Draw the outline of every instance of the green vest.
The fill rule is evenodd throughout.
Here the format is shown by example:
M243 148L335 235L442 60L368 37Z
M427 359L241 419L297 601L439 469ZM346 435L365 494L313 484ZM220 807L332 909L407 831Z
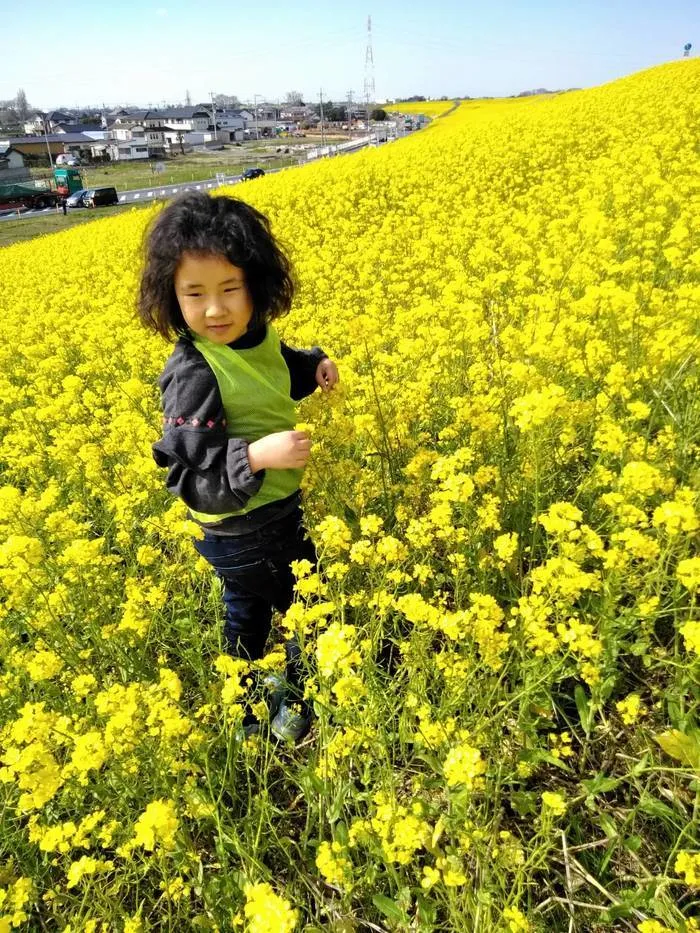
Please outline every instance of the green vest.
M280 350L280 339L275 329L268 324L265 337L259 345L248 349L236 350L224 344L218 344L198 335L193 335L194 345L204 357L214 374L222 397L227 435L243 438L250 443L272 433L294 429L296 422L296 407L290 395L291 385L289 370ZM257 494L252 497L242 509L219 514L202 513L189 508L192 515L202 523L214 523L231 516L242 515L265 504L288 497L299 488L303 469L266 469L263 482Z

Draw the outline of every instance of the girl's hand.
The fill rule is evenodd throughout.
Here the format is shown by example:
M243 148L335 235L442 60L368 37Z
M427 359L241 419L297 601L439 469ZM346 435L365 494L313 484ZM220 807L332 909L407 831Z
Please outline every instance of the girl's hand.
M339 380L338 370L336 364L328 358L324 358L318 365L315 375L317 384L321 387L324 392L330 390Z
M262 469L274 469L303 468L306 464L310 454L311 442L308 434L303 431L283 431L268 435L248 445L248 456L251 472L255 473Z

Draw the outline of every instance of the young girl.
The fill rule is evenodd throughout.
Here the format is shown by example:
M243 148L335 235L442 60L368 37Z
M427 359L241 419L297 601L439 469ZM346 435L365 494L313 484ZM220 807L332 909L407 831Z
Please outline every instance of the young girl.
M224 632L230 654L252 660L263 657L274 607L283 613L291 605L294 580L289 563L304 558L316 564L316 552L303 524L299 483L311 449L308 434L295 430L295 403L319 387L328 392L339 380L337 368L319 347L299 351L282 343L271 322L289 311L294 293L290 264L272 235L268 218L240 200L189 192L174 200L158 215L147 234L138 310L142 323L168 340L178 338L159 380L162 396L164 433L152 450L157 465L168 468L167 489L185 501L194 520L204 528L204 538L193 543L222 579L225 610ZM286 696L279 685L270 698L271 731L280 738L297 741L309 730L310 710L303 702L298 645L287 642ZM260 724L249 705L242 725L247 735L258 730Z

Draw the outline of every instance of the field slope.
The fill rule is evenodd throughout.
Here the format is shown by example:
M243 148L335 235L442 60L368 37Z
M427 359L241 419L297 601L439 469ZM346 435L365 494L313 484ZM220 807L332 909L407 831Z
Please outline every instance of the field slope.
M339 391L304 401L298 420L313 424L314 452L304 480L308 520L321 557L322 577L305 577L284 624L302 637L317 718L310 740L293 750L238 738L241 704L238 665L222 652L220 584L194 551L184 506L170 497L149 452L161 429L156 379L171 348L141 330L133 318L142 233L156 206L0 250L0 531L0 929L95 931L190 930L422 931L697 930L700 871L700 635L698 323L697 154L700 64L690 59L651 69L600 88L547 98L469 103L406 139L354 156L307 166L230 190L266 212L293 256L299 287L293 311L278 327L292 346L320 344L341 368ZM277 644L263 666L282 664Z

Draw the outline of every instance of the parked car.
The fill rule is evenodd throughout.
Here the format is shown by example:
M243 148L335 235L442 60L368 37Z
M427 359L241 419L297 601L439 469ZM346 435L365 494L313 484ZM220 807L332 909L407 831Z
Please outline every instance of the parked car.
M89 208L93 208L99 206L105 206L119 203L119 198L116 188L112 187L102 187L87 190L84 197L84 205Z
M73 166L81 165L79 157L69 153L61 153L56 156L55 163L56 165Z
M79 189L71 194L66 200L67 207L72 208L77 208L84 207L85 205L84 199L89 190L86 189Z
M244 171L241 176L241 180L249 180L260 177L266 175L263 169L256 167L252 167L254 168L249 168Z

